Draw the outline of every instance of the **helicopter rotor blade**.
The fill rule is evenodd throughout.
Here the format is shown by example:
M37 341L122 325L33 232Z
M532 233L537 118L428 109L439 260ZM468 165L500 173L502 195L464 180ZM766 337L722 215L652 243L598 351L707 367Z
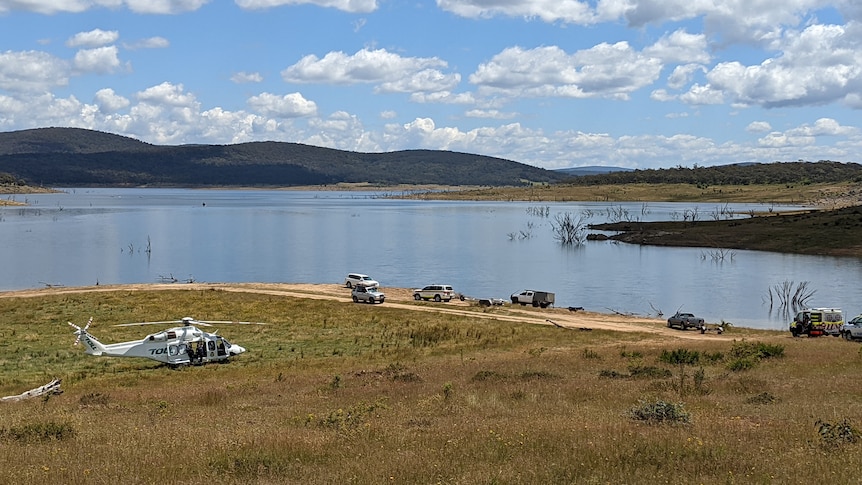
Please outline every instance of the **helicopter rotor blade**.
M134 326L153 325L157 325L178 324L184 322L181 320L172 320L168 321L160 321L140 322L136 322L121 324L113 325L119 327Z
M219 325L223 324L232 325L266 325L266 323L262 322L238 321L217 321L208 320L204 321L196 321L199 323L215 324Z

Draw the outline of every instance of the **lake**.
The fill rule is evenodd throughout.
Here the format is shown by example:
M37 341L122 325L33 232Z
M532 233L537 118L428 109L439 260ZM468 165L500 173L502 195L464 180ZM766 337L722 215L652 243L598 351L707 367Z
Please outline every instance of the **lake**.
M342 283L347 272L368 273L387 287L419 287L434 283L450 284L466 295L479 298L507 298L511 293L528 288L555 292L557 307L576 306L595 311L655 315L660 310L666 317L679 309L700 315L711 323L726 321L738 326L768 329L786 329L788 318L775 297L770 308L768 293L776 285L805 283L813 293L808 305L842 307L847 318L861 312L860 285L862 262L855 258L805 256L740 250L721 253L709 249L650 247L594 240L575 247L561 245L553 235L555 216L567 213L590 224L618 220L680 220L695 211L700 219L748 216L749 211L794 209L750 204L423 201L392 199L379 192L243 190L137 189L70 189L60 193L7 196L29 205L0 208L0 291L59 285L68 286L166 281Z

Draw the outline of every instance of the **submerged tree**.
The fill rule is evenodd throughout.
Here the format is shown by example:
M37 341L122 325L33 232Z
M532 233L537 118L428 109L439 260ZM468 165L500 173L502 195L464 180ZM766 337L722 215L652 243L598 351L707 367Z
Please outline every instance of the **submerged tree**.
M586 239L586 225L580 217L576 218L569 212L555 214L554 221L551 223L555 241L556 240L563 245L581 245Z

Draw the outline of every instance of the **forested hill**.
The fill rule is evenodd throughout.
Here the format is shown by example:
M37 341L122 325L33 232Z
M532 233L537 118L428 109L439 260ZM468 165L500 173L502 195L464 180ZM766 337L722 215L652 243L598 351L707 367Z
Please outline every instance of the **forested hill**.
M819 162L747 163L691 168L684 167L623 171L570 178L565 182L574 185L608 185L640 183L645 184L690 184L704 187L719 185L798 184L821 183L862 182L862 165L855 163L846 163L830 161Z
M196 145L162 146L149 144L123 136L76 128L43 128L0 133L0 172L29 185L64 186L282 186L323 185L339 183L471 185L514 186L539 182L559 182L567 177L563 174L499 158L447 151L413 150L383 153L359 153L285 142L257 142L227 145Z

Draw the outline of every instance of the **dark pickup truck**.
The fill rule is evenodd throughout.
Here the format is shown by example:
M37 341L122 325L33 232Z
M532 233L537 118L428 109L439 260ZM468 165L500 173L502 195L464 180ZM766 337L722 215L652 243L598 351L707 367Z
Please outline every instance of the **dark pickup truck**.
M672 328L677 327L683 330L690 328L695 328L699 329L704 327L704 320L691 313L684 313L678 312L667 319L667 327Z

